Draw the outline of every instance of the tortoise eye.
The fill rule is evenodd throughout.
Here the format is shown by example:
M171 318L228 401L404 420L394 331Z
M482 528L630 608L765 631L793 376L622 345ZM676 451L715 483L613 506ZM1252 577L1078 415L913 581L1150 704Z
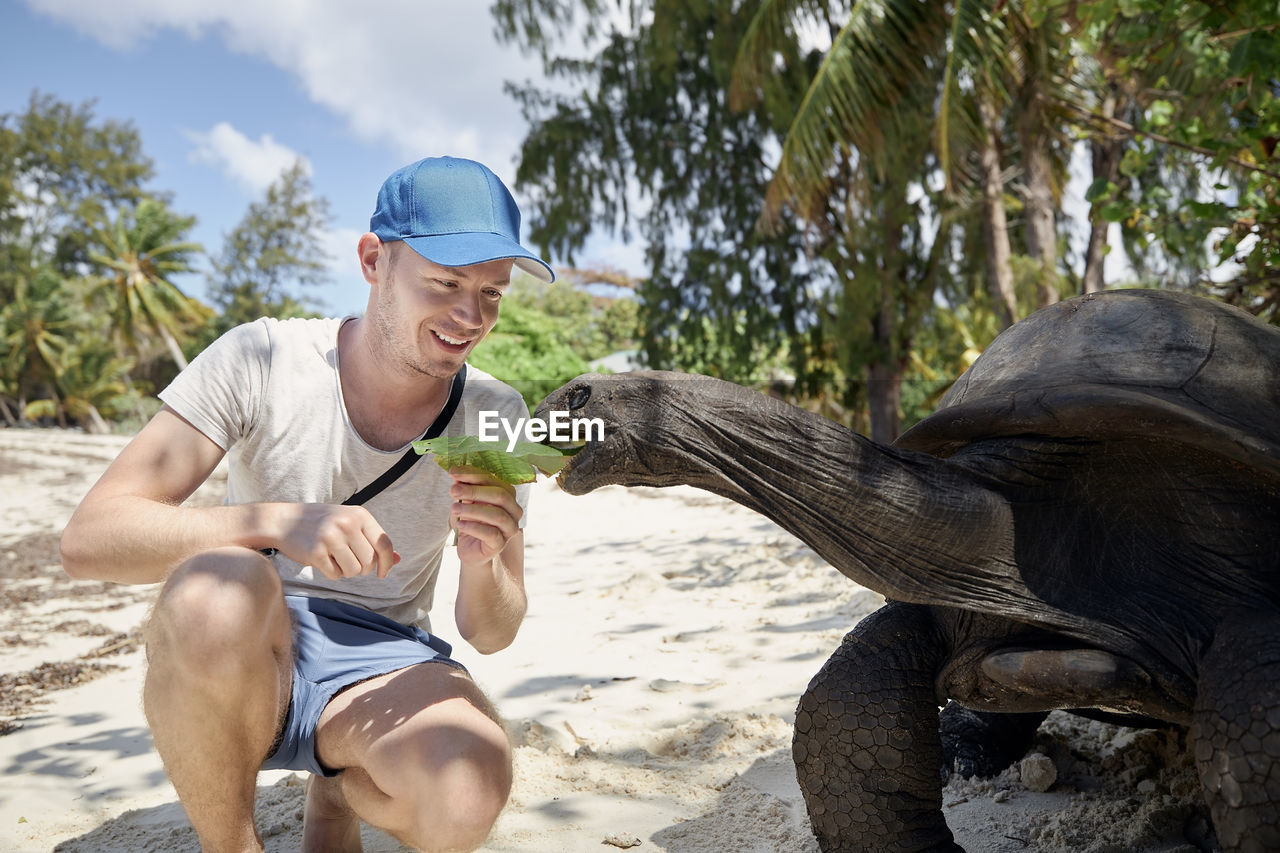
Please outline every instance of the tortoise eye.
M589 386L580 386L571 393L568 402L568 406L571 411L579 409L586 405L591 395L591 390Z

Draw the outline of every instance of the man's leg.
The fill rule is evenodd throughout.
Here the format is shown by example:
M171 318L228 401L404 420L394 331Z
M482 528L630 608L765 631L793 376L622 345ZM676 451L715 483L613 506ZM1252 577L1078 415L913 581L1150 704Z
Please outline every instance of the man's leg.
M291 680L291 623L274 566L257 552L241 548L225 548L199 555L176 569L163 586L147 628L148 669L144 689L144 706L157 750L206 853L260 851L264 848L252 821L257 773L271 746L288 705Z
M308 798L308 835L304 837L304 850L338 849L324 846L318 830L323 819L327 832L339 833L344 806L364 820L387 831L405 843L430 853L473 850L483 842L509 795L512 777L510 744L487 699L464 672L442 663L425 663L362 682L338 694L320 715L315 748L321 764L343 771L332 779L313 779Z

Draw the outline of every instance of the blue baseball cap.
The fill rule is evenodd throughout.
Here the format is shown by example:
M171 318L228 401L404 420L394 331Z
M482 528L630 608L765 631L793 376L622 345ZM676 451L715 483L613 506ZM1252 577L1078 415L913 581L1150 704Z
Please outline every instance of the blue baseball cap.
M426 158L395 171L381 186L369 229L384 242L401 240L426 259L442 266L464 266L512 257L516 266L546 283L556 280L551 266L519 243L520 213L508 189L492 171L476 161L450 157Z

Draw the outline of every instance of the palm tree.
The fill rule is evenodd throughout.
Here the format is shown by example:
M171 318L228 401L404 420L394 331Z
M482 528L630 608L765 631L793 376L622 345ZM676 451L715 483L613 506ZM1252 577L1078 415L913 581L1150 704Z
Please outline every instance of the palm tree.
M1005 209L1004 120L1007 106L1019 97L1028 107L1019 135L1028 165L1025 173L1026 197L1033 228L1029 230L1029 253L1048 266L1056 265L1056 238L1053 234L1053 172L1046 158L1050 95L1046 91L1054 37L1052 29L1025 19L1019 4L981 0L957 0L955 4L923 3L918 0L855 0L850 8L830 0L765 0L741 46L735 70L735 96L739 103L758 91L769 72L776 46L809 23L825 24L833 41L787 134L765 217L767 223L786 203L809 210L826 183L836 152L849 145L873 167L917 129L919 115L933 116L933 133L938 163L950 187L974 186L981 205L989 285L994 308L1005 327L1018 318ZM1057 298L1047 276L1036 301L1043 305Z
M0 353L3 357L3 372L11 386L21 415L25 417L26 403L32 394L46 393L57 400L56 382L61 366L63 353L69 344L67 334L72 326L70 308L64 283L52 269L46 267L29 274L20 274L16 277L12 302L0 309Z
M41 399L33 401L25 407L25 415L30 419L69 415L89 433L106 434L110 429L106 419L132 411L136 408L136 395L127 375L134 363L131 357L117 355L112 345L103 338L90 337L63 350L60 355L57 386L61 399Z
M160 201L148 198L141 200L133 211L121 210L113 226L96 233L104 251L91 254L92 259L111 271L103 281L102 291L107 297L112 327L129 349L139 353L139 332L144 329L157 334L180 370L188 364L176 338L209 318L213 313L200 302L186 295L168 279L171 275L194 271L193 256L202 251L201 245L181 240L195 220L176 216Z
M1066 169L1063 154L1071 148L1064 130L1071 123L1061 104L1068 75L1063 75L1063 67L1070 68L1069 43L1055 34L1056 21L1047 18L1038 22L1030 18L1020 4L1009 11L1015 20L1016 43L1019 57L1013 103L1022 168L1022 191L1025 213L1026 248L1028 256L1039 264L1036 276L1036 305L1041 308L1060 299L1056 221Z

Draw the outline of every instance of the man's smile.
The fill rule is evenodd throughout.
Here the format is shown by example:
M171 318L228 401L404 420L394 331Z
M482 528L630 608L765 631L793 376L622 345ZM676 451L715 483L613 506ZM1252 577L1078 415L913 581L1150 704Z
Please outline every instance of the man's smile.
M469 345L473 340L469 338L455 338L436 331L432 329L432 334L449 349L462 349Z

